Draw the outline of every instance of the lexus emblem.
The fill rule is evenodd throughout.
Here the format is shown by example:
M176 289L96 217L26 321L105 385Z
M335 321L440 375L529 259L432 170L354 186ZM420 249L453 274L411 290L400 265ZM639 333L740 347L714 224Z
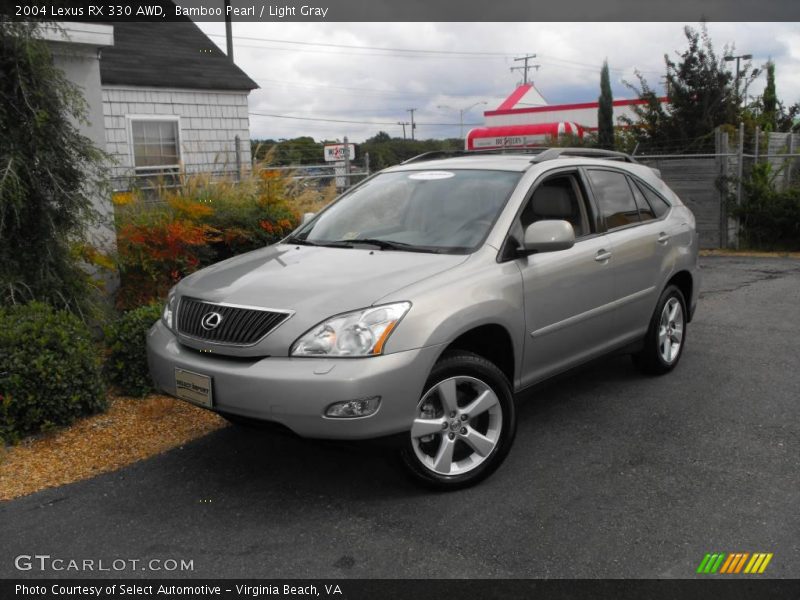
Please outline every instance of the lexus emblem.
M208 331L212 330L218 327L222 321L223 318L221 314L217 312L209 312L202 317L201 324L202 328Z

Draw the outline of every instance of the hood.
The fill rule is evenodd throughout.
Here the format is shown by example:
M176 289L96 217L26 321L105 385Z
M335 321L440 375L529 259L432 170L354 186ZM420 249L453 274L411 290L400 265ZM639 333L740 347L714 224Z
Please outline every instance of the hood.
M177 294L214 302L295 311L292 317L252 348L231 348L229 353L239 355L285 355L296 338L322 320L337 314L366 307L390 293L459 265L468 259L467 255L434 254L360 248L334 248L278 244L232 258L199 271L181 281L177 289ZM181 338L183 342L198 348L203 345Z

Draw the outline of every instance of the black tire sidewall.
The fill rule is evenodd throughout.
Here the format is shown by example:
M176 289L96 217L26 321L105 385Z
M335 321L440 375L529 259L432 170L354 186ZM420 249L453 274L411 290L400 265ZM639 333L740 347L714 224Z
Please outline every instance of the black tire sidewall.
M490 455L476 468L466 473L458 475L442 475L432 472L421 464L415 453L411 437L408 432L401 453L404 462L414 476L431 487L442 490L457 489L472 485L486 478L498 468L510 450L516 432L516 414L513 395L510 384L501 370L488 360L478 355L467 352L456 352L443 355L435 365L425 384L422 396L416 400L416 407L423 396L440 381L457 376L467 376L476 378L490 386L497 396L502 410L502 427L499 441Z
M687 333L687 319L686 304L682 291L676 286L670 284L662 293L652 317L647 336L644 359L649 372L659 374L668 372L674 369L680 361L685 348ZM683 334L678 355L671 363L666 362L661 355L659 348L658 332L662 313L666 304L672 298L677 298L681 306L683 321Z

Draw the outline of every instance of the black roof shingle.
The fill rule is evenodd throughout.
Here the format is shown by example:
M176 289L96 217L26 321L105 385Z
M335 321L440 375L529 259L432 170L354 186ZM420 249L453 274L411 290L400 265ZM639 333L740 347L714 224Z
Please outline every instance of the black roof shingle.
M114 30L114 46L103 49L100 62L101 84L106 85L131 85L135 86L222 90L251 90L259 87L255 82L228 58L188 17L184 22L155 23L135 22L113 22Z

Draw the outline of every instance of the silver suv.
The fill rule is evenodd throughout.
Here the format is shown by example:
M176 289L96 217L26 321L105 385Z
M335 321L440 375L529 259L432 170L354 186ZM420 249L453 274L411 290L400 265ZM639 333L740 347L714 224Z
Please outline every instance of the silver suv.
M403 460L417 478L440 489L471 485L495 471L509 451L515 434L515 394L549 377L604 354L619 350L632 353L636 364L646 373L663 374L673 369L681 358L698 295L698 242L693 215L652 169L617 153L561 148L526 154L424 155L383 171L358 184L280 243L212 265L185 278L171 291L162 318L149 332L147 348L154 383L163 391L215 411L234 422L257 420L278 423L304 437L353 440L401 434Z

